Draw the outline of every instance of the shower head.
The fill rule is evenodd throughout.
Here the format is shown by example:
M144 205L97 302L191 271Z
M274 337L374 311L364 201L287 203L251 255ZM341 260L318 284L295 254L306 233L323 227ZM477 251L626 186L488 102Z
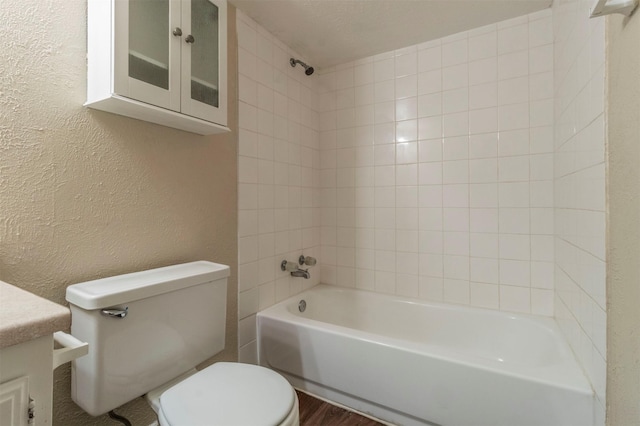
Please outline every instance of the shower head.
M290 66L295 67L297 63L304 67L305 71L305 73L308 77L314 73L314 68L299 60L298 59L290 58Z

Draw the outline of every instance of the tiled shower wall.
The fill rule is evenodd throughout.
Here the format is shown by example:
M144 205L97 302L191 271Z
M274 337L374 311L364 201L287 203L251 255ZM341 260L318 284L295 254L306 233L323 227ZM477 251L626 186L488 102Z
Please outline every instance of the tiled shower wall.
M555 39L555 181L555 281L556 285L555 316L596 391L596 425L604 425L606 369L606 309L605 286L606 269L605 242L605 148L604 89L605 55L604 18L588 19L592 2L583 0L554 2L553 19Z
M549 10L339 66L309 78L287 64L292 51L238 11L240 118L239 217L240 361L255 362L255 312L320 281L382 292L512 311L555 315L597 391L596 424L604 424L606 333L604 227L604 20L588 20L589 2L576 0L559 3ZM312 269L312 280L292 279L277 269L281 258L294 259L301 252L319 257L322 267Z
M320 181L322 282L380 292L510 311L553 315L554 274L553 211L553 45L551 9L336 67L320 75Z
M299 57L239 10L237 24L239 51L239 224L238 229L239 299L239 359L243 362L256 362L256 312L320 282L319 267L311 268L311 279L293 278L278 268L282 259L295 260L301 255L319 256L319 196L318 191L320 155L319 150L319 122L317 110L316 76L306 76L302 67L291 68L289 57Z

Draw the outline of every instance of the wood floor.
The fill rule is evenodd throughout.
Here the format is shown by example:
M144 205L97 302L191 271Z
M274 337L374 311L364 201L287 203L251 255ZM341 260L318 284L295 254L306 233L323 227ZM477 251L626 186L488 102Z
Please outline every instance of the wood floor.
M368 418L317 399L309 395L302 392L296 391L299 400L300 416L300 426L385 426L380 423Z

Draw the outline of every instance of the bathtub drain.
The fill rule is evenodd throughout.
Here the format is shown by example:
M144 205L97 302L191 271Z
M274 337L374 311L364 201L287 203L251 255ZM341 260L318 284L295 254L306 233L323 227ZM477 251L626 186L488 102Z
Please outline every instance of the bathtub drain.
M300 312L304 312L306 309L306 302L303 298L299 303L298 307Z

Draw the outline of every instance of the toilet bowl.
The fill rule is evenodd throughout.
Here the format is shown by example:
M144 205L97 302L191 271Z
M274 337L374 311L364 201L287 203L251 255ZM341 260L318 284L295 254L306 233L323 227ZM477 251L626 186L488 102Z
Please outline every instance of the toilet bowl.
M266 368L250 364L219 362L199 371L193 370L171 383L151 391L145 396L157 415L160 426L248 426L252 425L277 426L297 426L299 422L298 400L295 392L289 383L280 375Z
M77 338L89 344L89 354L74 361L72 365L72 399L90 415L99 416L145 394L158 416L160 426L297 426L299 421L297 397L292 387L282 376L266 368L247 364L220 362L196 372L195 367L225 349L228 266L205 261L198 261L85 282L69 286L66 294L72 314L71 333Z

